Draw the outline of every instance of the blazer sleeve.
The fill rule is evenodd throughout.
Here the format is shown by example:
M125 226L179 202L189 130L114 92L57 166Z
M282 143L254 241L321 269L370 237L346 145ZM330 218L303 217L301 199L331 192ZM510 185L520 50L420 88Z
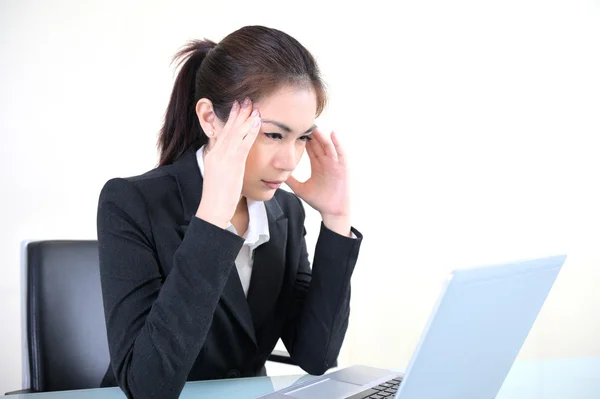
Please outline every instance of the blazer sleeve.
M193 218L182 242L173 257L173 267L166 279L161 273L154 242L162 237L154 237L144 199L134 183L121 179L112 179L103 187L99 200L97 219L101 281L112 370L119 385L128 398L177 398L203 345L212 322L213 315L237 255L244 242L240 237L200 219Z
M305 238L302 237L300 261L295 282L292 306L287 318L282 335L282 341L290 353L291 358L306 372L313 375L321 375L336 363L349 324L350 302L350 281L358 256L363 235L352 227L355 238L342 236L330 230L322 223L315 249L312 270L309 263Z

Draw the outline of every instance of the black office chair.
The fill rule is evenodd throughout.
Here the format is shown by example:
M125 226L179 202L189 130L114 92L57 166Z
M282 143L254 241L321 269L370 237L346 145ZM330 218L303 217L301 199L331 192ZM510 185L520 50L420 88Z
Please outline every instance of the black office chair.
M90 388L99 386L109 364L109 356L99 274L97 241L40 241L28 243L25 250L26 286L26 328L28 360L30 383L30 392L42 392Z
M109 364L109 354L100 281L97 240L51 240L30 242L26 247L26 293L27 345L31 389L6 393L43 392L95 388L99 387ZM286 351L275 351L269 360L294 365Z

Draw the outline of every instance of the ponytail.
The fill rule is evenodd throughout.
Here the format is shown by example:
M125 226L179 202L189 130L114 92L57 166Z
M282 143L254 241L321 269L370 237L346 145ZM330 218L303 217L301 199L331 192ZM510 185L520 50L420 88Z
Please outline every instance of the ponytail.
M200 41L195 40L190 42L175 55L173 62L178 61L177 66L181 68L176 79L165 115L164 122L158 138L158 146L160 153L159 165L165 165L173 163L187 150L193 146L198 148L209 140L207 136L203 133L195 112L196 76L203 61L211 49L215 48L217 44L209 40Z

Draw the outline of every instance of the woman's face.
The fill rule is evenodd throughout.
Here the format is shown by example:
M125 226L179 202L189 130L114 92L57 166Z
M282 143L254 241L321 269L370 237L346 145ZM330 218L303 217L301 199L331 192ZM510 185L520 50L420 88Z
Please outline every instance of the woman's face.
M249 199L261 201L269 200L274 195L275 191L291 174L297 166L305 150L306 143L315 127L314 123L317 109L317 100L314 90L309 87L286 86L268 97L253 105L259 110L262 121L260 131L250 151L247 159L242 191L242 195Z

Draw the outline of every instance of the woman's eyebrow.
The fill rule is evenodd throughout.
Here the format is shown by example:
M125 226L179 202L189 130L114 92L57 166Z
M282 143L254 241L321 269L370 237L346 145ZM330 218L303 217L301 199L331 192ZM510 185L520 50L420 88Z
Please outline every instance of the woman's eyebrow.
M288 126L280 122L268 119L262 119L262 123L265 124L263 123L271 124L276 126L282 130L288 133L292 133L292 129ZM311 126L308 130L304 132L304 134L308 134L313 132L316 128L316 125Z

